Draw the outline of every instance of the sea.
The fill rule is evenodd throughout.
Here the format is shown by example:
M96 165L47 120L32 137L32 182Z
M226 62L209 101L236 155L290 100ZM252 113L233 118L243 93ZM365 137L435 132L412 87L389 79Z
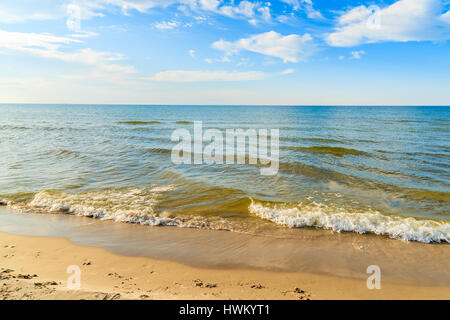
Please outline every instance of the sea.
M0 104L0 204L20 213L80 216L148 226L210 229L252 234L269 234L296 228L318 229L376 235L405 241L417 241L425 243L450 243L450 107L417 106L271 106L109 105L76 105ZM202 161L202 153L208 146L208 137L201 136L200 148L195 138L195 126L201 124L204 134L213 128L217 139L227 139L226 130L241 130L245 132L267 132L267 147L277 170L271 174L262 174L263 160L253 161L247 156L239 163ZM191 135L189 152L183 155L193 161L174 162L174 151L181 142L175 138L179 132ZM255 140L245 139L248 153ZM271 133L277 133L276 151L272 139Z

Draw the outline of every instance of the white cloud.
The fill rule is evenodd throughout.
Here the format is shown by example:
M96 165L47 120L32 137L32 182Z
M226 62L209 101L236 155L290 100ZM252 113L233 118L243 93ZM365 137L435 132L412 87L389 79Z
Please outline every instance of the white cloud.
M165 71L157 73L154 76L146 78L143 78L143 80L157 81L162 82L197 82L220 81L243 81L260 80L266 78L266 73L258 71L241 72L217 71L198 71L176 70L172 71Z
M292 6L294 10L299 10L300 8L300 1L302 0L280 0L283 2L288 4Z
M235 6L231 5L225 5L219 8L219 12L227 16L231 17L242 16L248 18L255 18L258 12L260 14L262 19L269 22L271 18L270 9L268 6L262 6L261 3L255 2L251 2L244 0L239 3L239 4ZM249 22L255 24L259 21L257 19L253 19Z
M445 22L450 24L450 10L448 11L442 15L441 15L440 19Z
M262 18L266 21L270 21L271 19L271 15L270 8L268 7L262 7L257 9L257 11L261 14Z
M299 10L301 9L305 11L308 18L313 19L324 19L324 18L320 11L315 9L314 8L312 0L280 0L283 2L288 4L292 6L293 10Z
M292 74L295 73L295 70L291 68L284 70L280 72L279 73L279 74L284 75Z
M284 36L274 31L255 35L232 42L221 40L213 43L213 48L224 51L228 55L236 54L240 51L245 50L262 54L275 57L280 58L285 62L294 62L303 61L314 52L315 46L311 35L307 34L301 36L294 34Z
M195 50L191 50L193 49L189 50L189 52L188 52L191 57L194 58L195 58Z
M24 22L32 20L51 20L56 19L59 17L56 15L41 13L31 13L28 15L23 15L19 14L17 15L9 14L0 8L0 22L5 23L13 23Z
M81 31L78 33L70 35L75 38L84 38L97 37L101 35L95 32L83 31Z
M183 3L196 3L196 0L102 0L15 0L13 1L2 1L8 4L0 4L0 22L7 23L25 22L31 20L44 20L66 18L72 18L75 13L81 20L89 19L93 17L102 17L107 12L120 10L120 13L127 15L134 10L143 13L147 12L149 9L158 7L165 8L171 5Z
M159 29L160 30L170 30L175 28L179 26L179 22L175 21L165 21L155 24L155 28Z
M0 4L0 23L14 23L32 20L66 19L69 30L74 31L79 31L80 25L80 21L90 19L96 17L103 17L108 13L120 13L124 15L130 15L134 12L147 13L152 9L165 9L169 7L178 8L180 12L185 12L190 16L201 13L224 15L231 18L246 19L249 23L256 24L262 21L271 21L270 2L240 0L242 1L206 0L41 0L37 1L25 0L15 0L10 2L6 5Z
M220 3L220 1L216 0L199 0L199 3L202 9L214 11L215 9L216 11Z
M61 37L54 36L50 34L23 33L15 32L11 32L0 30L0 46L7 49L24 51L43 50L52 51L57 49L63 44L67 44L77 42L81 41L69 38Z
M81 19L88 19L97 16L102 16L104 12L116 8L120 9L123 14L128 15L134 10L143 13L147 13L149 9L156 8L166 8L170 6L177 5L181 11L185 11L189 10L195 12L205 11L205 12L223 15L234 18L254 18L248 21L253 22L261 20L270 21L270 14L269 3L264 4L260 2L254 2L243 0L236 4L232 1L228 4L224 4L222 0L132 0L76 0L71 3L77 5L81 8Z
M50 34L24 33L16 32L11 32L0 30L0 47L12 51L19 52L23 52L44 58L56 59L68 62L82 63L94 66L108 72L131 73L135 72L134 68L130 66L124 66L111 63L124 59L123 55L97 51L87 48L69 52L60 50L62 46L74 43L81 43L81 41L76 39L55 36Z
M22 0L17 0L13 1L1 1L4 2L0 4L0 23L20 23L28 21L51 20L60 18L64 16L64 11L56 5L54 0L26 1L26 3Z
M367 53L363 50L359 50L361 51L352 51L351 54L352 59L361 59L361 56L366 54Z
M215 59L211 58L206 58L204 61L209 64L212 64L216 62L225 63L230 63L232 60L226 55L223 56Z
M313 4L311 0L303 0L305 10L307 14L307 17L311 19L324 19L324 18L320 11L314 9Z
M443 1L439 0L400 0L391 5L379 10L375 6L367 7L363 5L352 9L342 15L338 18L337 25L334 32L328 35L326 39L329 45L336 46L354 46L366 43L373 43L387 41L403 42L412 41L437 41L450 39L450 15L448 11L443 14Z
M344 25L354 23L360 22L360 21L368 19L369 17L373 12L367 7L363 5L360 6L352 9L347 12L338 18L338 21L340 25Z
M270 9L270 2L263 3L261 2L254 2L243 0L236 4L232 0L229 4L224 4L223 5L221 1L219 6L219 4L213 9L209 11L232 18L242 19L246 19L250 24L255 25L263 21L267 22L271 21L272 17Z
M172 0L74 0L66 4L66 7L72 5L77 6L81 8L81 19L88 19L92 17L99 16L103 15L102 11L110 10L116 8L120 9L123 14L129 15L132 10L137 11L141 13L146 13L149 9L159 7L166 7L184 1Z
M191 22L187 23L183 23L178 21L171 20L173 21L164 21L157 23L154 25L156 29L159 29L160 31L171 30L180 27L189 28L193 26L195 24Z

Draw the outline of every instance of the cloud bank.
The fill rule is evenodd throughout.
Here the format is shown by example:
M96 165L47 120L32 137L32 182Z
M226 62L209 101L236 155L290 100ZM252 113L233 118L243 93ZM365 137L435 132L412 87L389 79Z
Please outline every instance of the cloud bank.
M254 35L248 38L243 38L234 42L229 42L224 40L220 40L213 43L212 47L219 50L223 51L228 55L236 54L243 50L258 53L265 55L279 58L285 62L294 62L305 61L307 57L313 53L315 48L313 39L310 34L305 34L301 36L294 34L284 36L274 31L270 31L265 33Z
M123 55L106 52L96 51L89 48L79 49L81 50L67 52L62 50L62 46L75 43L81 43L80 40L64 37L60 37L49 34L11 32L0 30L0 47L15 52L22 52L37 56L44 58L55 59L67 62L71 62L87 64L108 72L117 72L129 74L136 72L132 66L124 66L113 63L115 61L124 60Z
M367 43L373 43L390 41L395 42L420 41L437 41L450 39L450 11L444 12L443 2L439 0L400 0L389 6L379 10L376 6L369 7L362 5L346 12L339 17L337 22L337 26L334 31L326 37L327 43L332 46L345 47L356 46Z
M143 78L143 80L157 81L162 82L197 82L220 81L249 81L265 79L266 75L264 72L256 71L243 72L229 71L199 71L177 70L173 70L171 71L165 71L157 73L154 76L146 78Z

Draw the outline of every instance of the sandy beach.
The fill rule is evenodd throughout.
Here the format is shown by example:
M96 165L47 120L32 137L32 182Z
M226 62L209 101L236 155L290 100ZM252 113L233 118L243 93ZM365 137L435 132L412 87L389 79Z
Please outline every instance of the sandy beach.
M16 0L0 7L0 301L15 308L12 314L29 309L34 316L56 314L53 305L41 313L33 308L17 308L18 303L48 304L44 300L124 300L104 309L137 313L123 304L141 305L150 318L158 311L168 318L284 318L305 316L303 305L324 318L323 312L362 315L342 303L358 299L370 312L374 300L450 300L450 0L333 1L299 0L95 0L45 1ZM417 312L411 306L399 310ZM87 316L85 307L76 309ZM378 312L392 313L379 307Z
M4 233L0 233L0 299L7 299L292 299L296 300L317 299L450 299L450 287L446 286L441 287L417 286L383 283L381 290L367 290L366 280L360 280L298 272L279 272L244 269L206 269L193 267L174 262L140 257L130 257L113 254L102 248L75 245L67 239L21 236ZM70 291L67 287L67 279L71 275L65 272L70 265L80 266L81 274L81 289Z

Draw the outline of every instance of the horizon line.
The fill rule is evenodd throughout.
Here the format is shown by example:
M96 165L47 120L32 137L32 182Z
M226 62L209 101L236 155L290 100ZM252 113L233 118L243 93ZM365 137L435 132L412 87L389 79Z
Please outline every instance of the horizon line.
M333 105L327 104L169 104L157 104L115 103L47 103L29 102L25 103L15 102L0 102L0 105L64 105L87 106L170 106L215 106L220 107L224 106L237 107L241 106L256 107L450 107L450 104L427 105L419 104L415 105L403 104L331 104Z

